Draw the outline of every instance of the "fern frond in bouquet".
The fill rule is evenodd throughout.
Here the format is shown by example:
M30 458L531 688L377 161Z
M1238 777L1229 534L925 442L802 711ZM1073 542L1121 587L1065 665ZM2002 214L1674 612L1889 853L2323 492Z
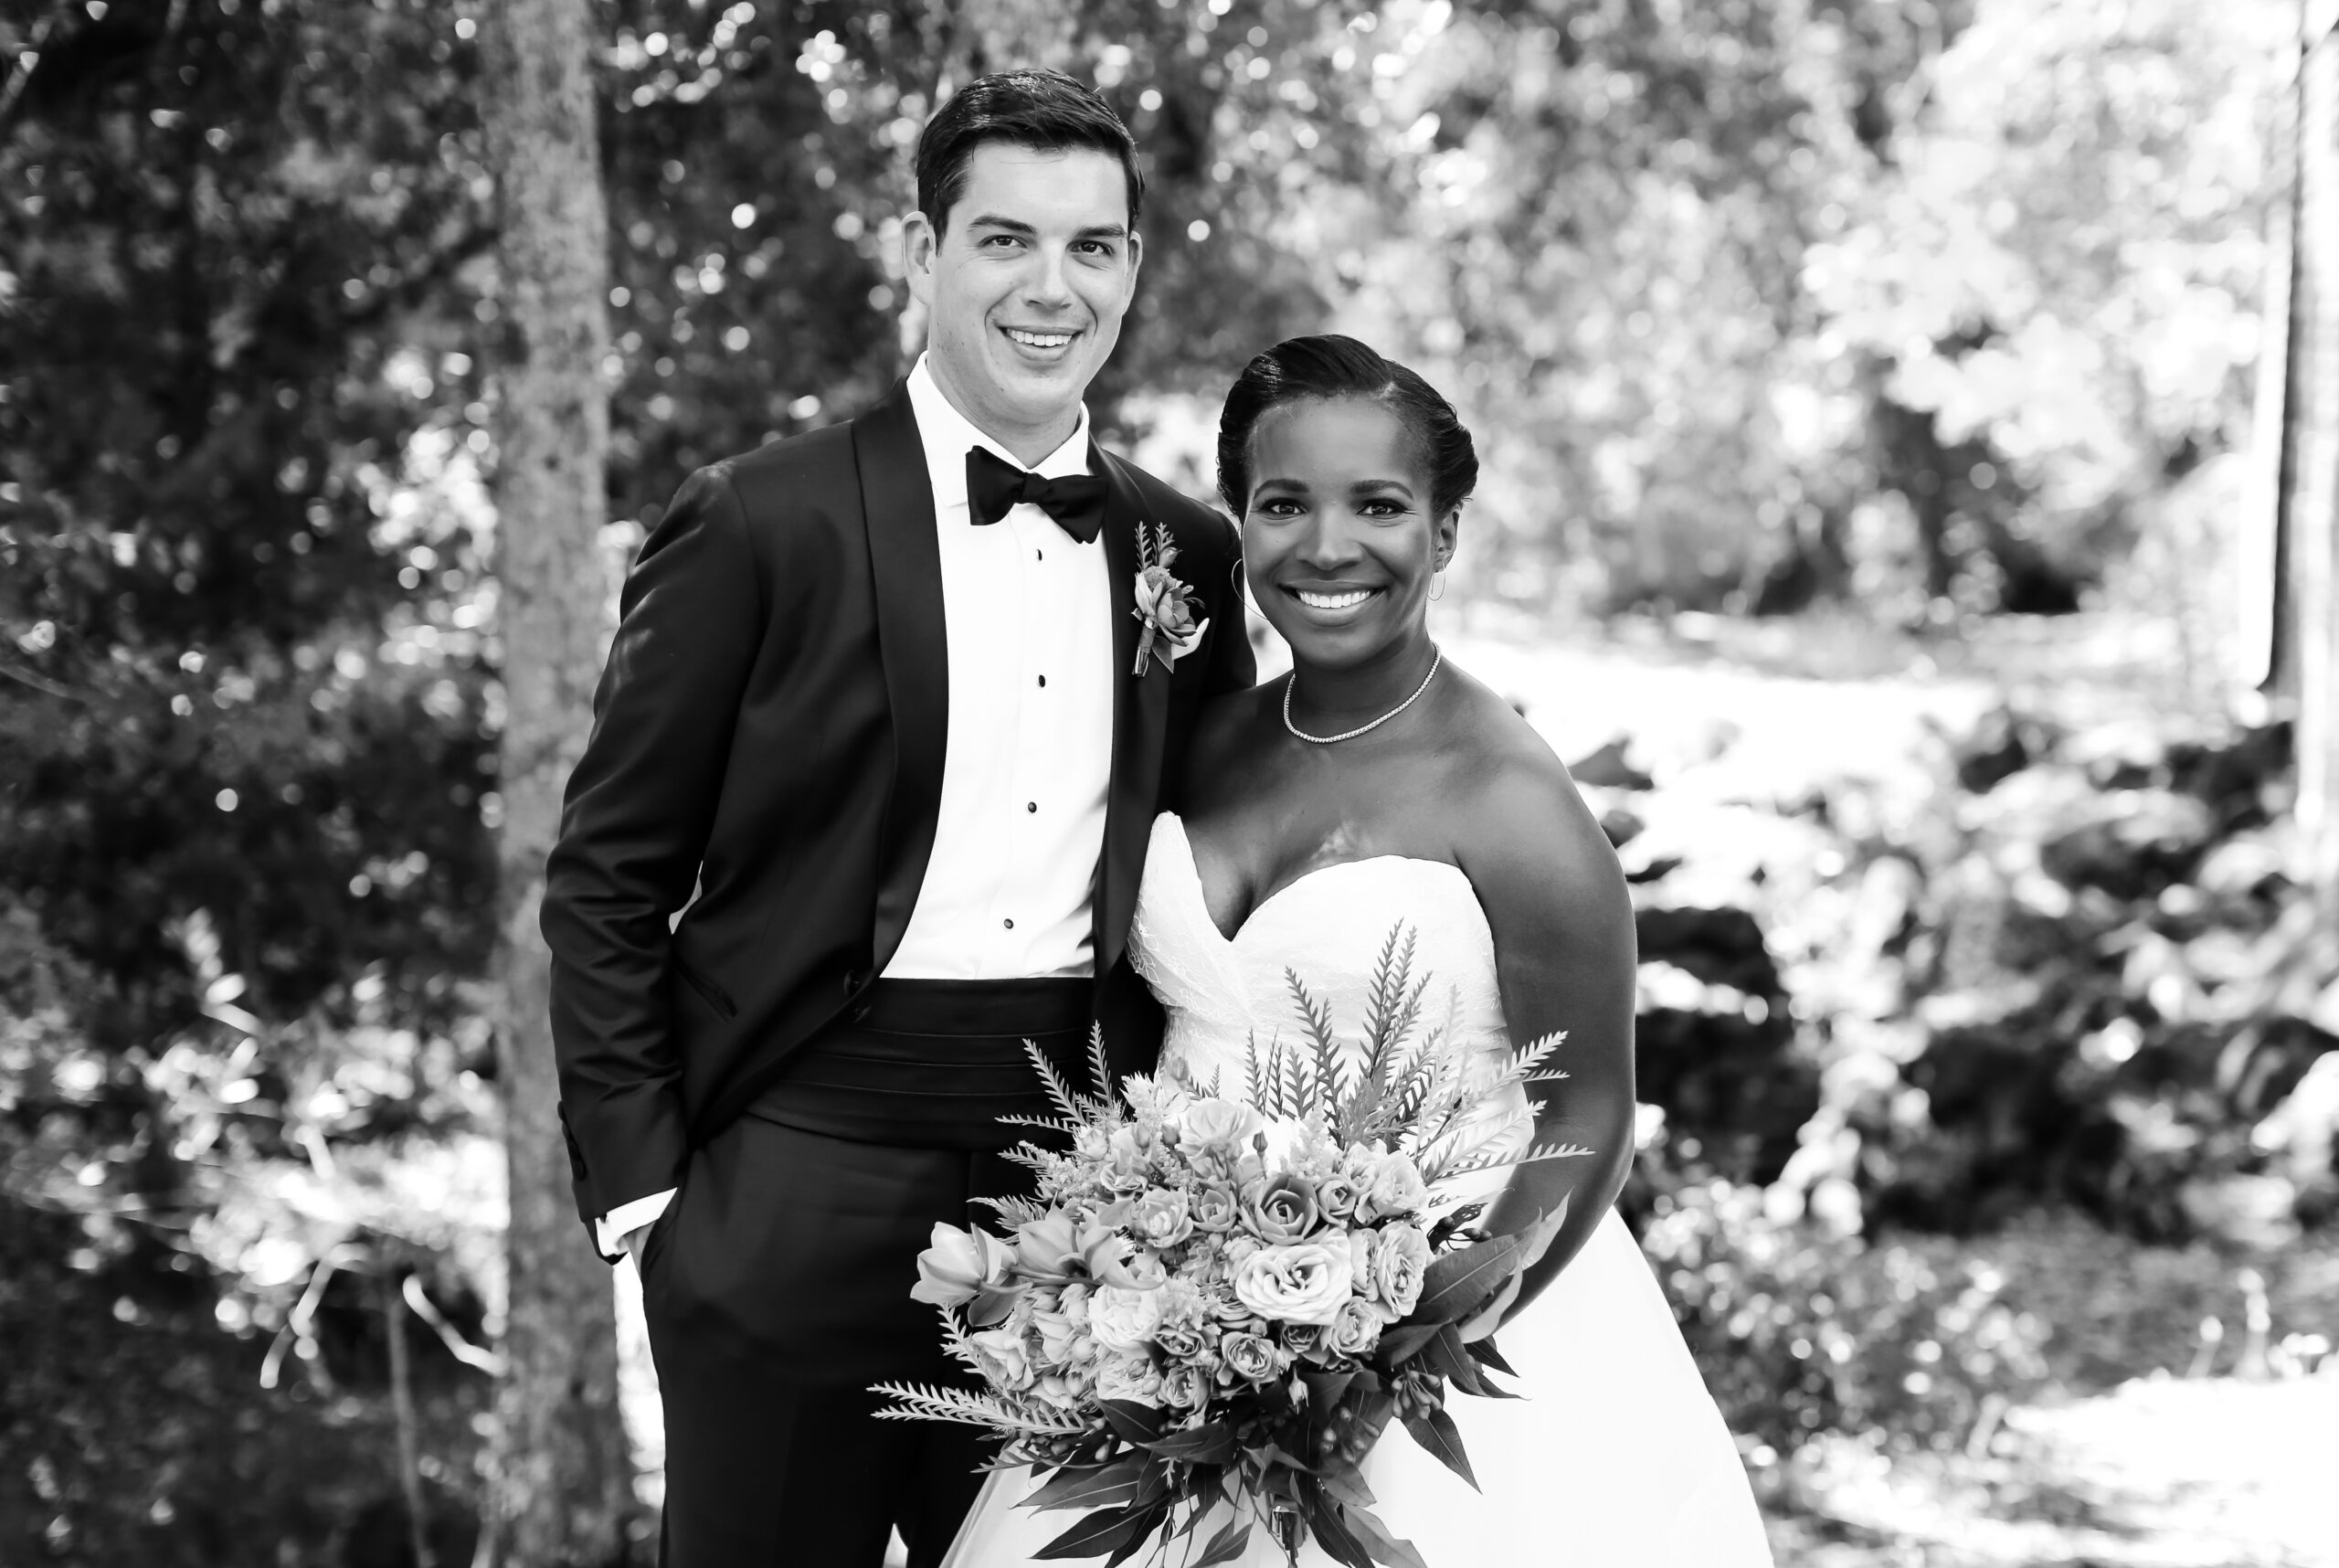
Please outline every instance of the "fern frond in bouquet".
M982 1383L980 1392L886 1383L890 1416L979 1424L1000 1436L1000 1465L1029 1464L1040 1481L1025 1506L1081 1513L1039 1556L1126 1558L1214 1526L1193 1567L1237 1558L1258 1529L1292 1560L1307 1539L1349 1568L1426 1568L1376 1520L1349 1436L1400 1420L1425 1448L1469 1479L1469 1464L1445 1402L1451 1392L1507 1398L1490 1375L1508 1367L1476 1325L1498 1318L1560 1224L1565 1206L1517 1234L1480 1234L1481 1205L1449 1189L1458 1177L1588 1151L1533 1141L1525 1085L1565 1076L1549 1069L1557 1034L1476 1063L1450 1046L1450 1024L1430 1023L1431 979L1413 974L1416 944L1402 926L1382 945L1369 986L1361 1039L1339 1038L1329 1009L1288 972L1296 1028L1251 1034L1238 1098L1177 1076L1110 1079L1100 1037L1091 1036L1092 1093L1074 1089L1035 1049L1031 1054L1058 1116L1025 1119L1069 1147L1025 1143L1011 1153L1034 1174L1034 1194L990 1203L1008 1234L937 1224L912 1294L941 1309L945 1348Z

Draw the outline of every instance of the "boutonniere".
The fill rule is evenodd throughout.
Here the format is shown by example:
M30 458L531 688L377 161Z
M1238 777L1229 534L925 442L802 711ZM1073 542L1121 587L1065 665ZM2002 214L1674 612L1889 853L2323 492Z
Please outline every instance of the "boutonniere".
M1136 580L1136 607L1132 612L1142 624L1134 673L1138 677L1145 675L1157 647L1165 666L1174 667L1175 660L1197 647L1210 622L1200 616L1200 605L1191 589L1170 571L1179 554L1165 525L1156 524L1149 533L1142 522L1137 526L1140 568Z

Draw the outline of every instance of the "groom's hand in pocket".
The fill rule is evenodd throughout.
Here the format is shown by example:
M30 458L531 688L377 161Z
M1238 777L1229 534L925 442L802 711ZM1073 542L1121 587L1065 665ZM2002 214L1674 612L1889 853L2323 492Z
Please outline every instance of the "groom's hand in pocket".
M621 1204L595 1222L595 1238L601 1255L613 1263L619 1255L631 1256L639 1268L642 1261L649 1234L659 1220L666 1215L678 1195L678 1189L669 1189ZM628 1220L633 1223L620 1230Z

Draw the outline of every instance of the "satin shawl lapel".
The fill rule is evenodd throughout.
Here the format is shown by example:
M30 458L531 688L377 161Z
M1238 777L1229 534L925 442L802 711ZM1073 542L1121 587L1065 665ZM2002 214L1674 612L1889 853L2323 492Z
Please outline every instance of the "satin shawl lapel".
M1155 656L1143 678L1133 674L1141 625L1135 614L1135 583L1138 571L1138 530L1159 520L1148 515L1135 484L1115 459L1091 445L1091 469L1109 480L1101 538L1106 552L1114 637L1115 729L1105 838L1094 906L1095 969L1100 980L1118 960L1125 947L1156 805L1170 680L1170 662Z
M853 440L875 595L877 627L896 750L894 778L881 839L872 972L884 969L905 933L931 856L942 786L948 710L947 641L935 509L922 444L905 383L854 423Z

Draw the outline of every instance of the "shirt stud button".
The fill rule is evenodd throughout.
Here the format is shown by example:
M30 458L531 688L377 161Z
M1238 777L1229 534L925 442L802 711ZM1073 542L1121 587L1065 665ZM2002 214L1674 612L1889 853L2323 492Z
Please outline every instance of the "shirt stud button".
M1005 918L1002 922L1003 927L1010 930L1014 929L1014 921L1011 918Z
M1039 686L1044 688L1047 683L1047 677L1043 674L1040 674L1037 679Z
M1027 812L1032 813L1036 813L1038 808L1035 801L1032 802L1027 802Z

